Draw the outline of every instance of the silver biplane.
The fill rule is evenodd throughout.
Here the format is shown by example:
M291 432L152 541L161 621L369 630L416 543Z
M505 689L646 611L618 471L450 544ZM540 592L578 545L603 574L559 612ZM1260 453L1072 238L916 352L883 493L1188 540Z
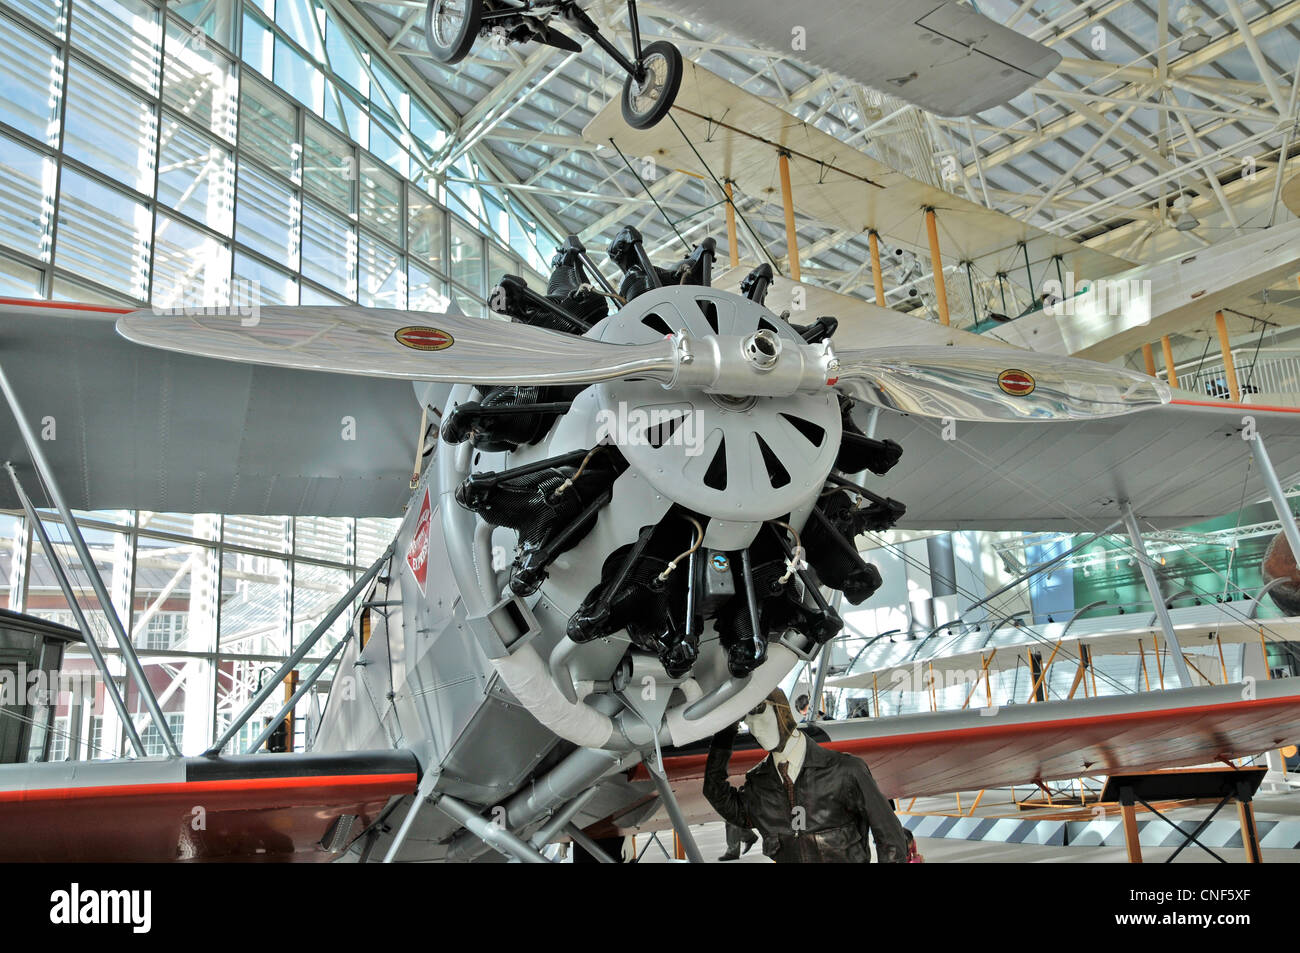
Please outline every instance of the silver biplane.
M1165 384L1127 369L978 343L974 336L883 311L874 347L838 347L833 318L798 326L762 305L770 273L757 268L743 295L711 287L712 242L667 268L653 264L630 228L611 247L626 273L619 292L596 293L575 240L558 254L548 296L507 279L496 301L517 323L363 308L265 307L252 325L234 315L5 304L4 391L17 409L39 394L39 411L81 421L88 441L61 441L49 460L20 410L24 441L48 488L72 471L88 475L60 505L376 514L411 469L392 464L412 415L442 416L394 543L202 756L0 767L0 855L7 859L204 859L275 856L298 860L437 860L496 856L538 862L547 843L568 838L599 852L591 837L673 825L695 858L688 823L710 816L698 790L705 744L841 631L837 601L864 602L881 582L853 542L858 533L912 517L917 526L1110 524L1121 510L1172 523L1232 509L1241 489L1157 463L1165 442L1200 457L1202 475L1250 453L1237 431L1243 408L1174 400ZM1246 701L1233 685L1018 707L987 718L974 711L812 725L823 742L867 758L886 795L900 796L1255 754L1300 731L1300 686L1277 679ZM359 596L320 725L306 753L221 755L230 740ZM1300 432L1293 412L1249 408L1284 472L1300 471ZM368 445L343 458L321 436L360 406L377 425ZM1019 461L1005 472L978 473L931 424L955 419L965 447ZM41 388L55 335L68 389ZM256 751L313 681L309 678L251 748ZM864 485L886 476L908 506ZM194 803L209 812L205 831L189 825ZM1057 497L1026 494L1026 484L1053 485ZM346 674L361 688L339 693ZM735 770L757 757L740 750Z
M861 532L891 527L1108 531L1120 522L1175 526L1222 514L1268 494L1285 511L1280 482L1300 473L1300 411L1203 400L1128 369L1026 350L864 302L846 299L808 288L813 320L801 324L780 304L790 285L766 266L715 273L712 240L672 263L654 262L630 227L608 249L623 278L615 289L573 237L557 253L546 294L506 276L491 300L513 323L452 315L345 307L261 307L257 313L158 312L0 301L0 382L20 429L0 432L0 459L30 460L71 530L76 509L403 517L394 542L200 756L181 757L119 622L115 631L129 676L170 757L0 766L0 859L49 860L543 860L546 846L567 839L604 858L596 838L673 827L695 860L690 824L713 816L699 791L708 737L741 719L800 663L816 661L842 627L841 603L864 604L881 581L855 545ZM866 759L886 796L899 797L1190 764L1257 754L1300 736L1300 679L1260 683L1248 699L1232 684L970 711L809 724L818 741ZM859 214L830 189L869 195L869 216L849 224L888 231L892 217L921 213L929 197L898 181L892 204L843 161L804 185L808 127L776 116L768 127L747 121L728 177L773 162L775 144L824 215ZM305 753L254 753L335 661L328 703ZM1123 265L1049 235L988 230L982 218L968 230L990 256L1021 242L1038 262L1065 255L1100 273ZM273 692L311 655L331 622L351 610L350 631L274 716L264 717ZM709 76L690 70L682 123L713 123ZM926 6L920 17L969 15L954 3L846 4L860 15ZM44 444L31 428L47 414L72 424L75 438ZM744 29L762 43L777 4L747 4ZM266 718L261 735L242 753L224 753L250 718ZM0 506L31 508L16 468ZM731 769L741 772L761 755L743 736ZM968 79L946 88L968 98L986 92ZM338 441L342 417L356 418L356 441ZM898 87L919 100L929 72ZM205 830L189 823L195 803L208 811ZM1246 480L1222 478L1253 458ZM696 4L665 0L687 16Z

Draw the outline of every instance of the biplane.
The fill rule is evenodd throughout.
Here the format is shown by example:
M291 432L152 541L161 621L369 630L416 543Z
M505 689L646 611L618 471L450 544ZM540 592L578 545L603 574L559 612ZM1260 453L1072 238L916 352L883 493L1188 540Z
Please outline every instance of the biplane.
M690 822L711 817L698 788L708 738L739 720L799 663L814 662L841 630L840 603L865 604L881 581L855 545L862 532L897 527L1106 530L1123 520L1139 553L1138 521L1181 526L1268 497L1300 552L1300 535L1280 487L1300 474L1300 411L1198 398L1135 370L1027 349L807 286L811 320L783 305L799 279L797 247L787 253L788 278L763 265L715 272L716 243L705 239L678 261L655 261L634 228L622 228L607 250L622 277L616 289L573 236L557 252L545 294L506 276L492 306L513 323L455 315L347 307L263 307L254 321L215 309L143 311L17 301L0 302L0 382L19 428L0 432L0 455L19 464L0 504L37 514L21 483L36 472L71 530L77 508L402 517L394 542L202 752L178 749L136 664L126 665L144 709L127 717L168 741L169 757L0 766L0 860L544 860L547 845L567 839L603 857L595 837L672 827L696 860ZM808 726L819 741L866 759L887 796L901 797L1255 756L1300 738L1300 678L1270 680L1245 699L1236 685L1196 686L1182 676L1174 631L1169 691ZM735 95L688 67L675 108L705 163L738 182L751 160L808 193L810 215L890 236L929 208L927 251L939 248L935 203L955 232L963 209L845 151L828 155L805 124L733 109ZM980 214L964 232L968 255L1024 254L1033 266L1061 260L1085 274L1126 264L1074 242ZM307 752L255 753L327 669L332 688ZM344 611L350 630L281 707L271 697ZM461 53L481 30L453 33L452 14L541 15L551 4L446 3L445 41ZM759 42L780 24L775 5L752 4L742 27ZM936 16L971 16L955 4L853 4L858 13L927 6ZM76 437L43 445L32 424L52 414ZM244 752L232 749L240 729L256 717L264 729ZM898 95L923 97L927 77L899 75ZM354 442L338 441L341 416L365 419ZM742 738L733 771L757 761L756 746ZM644 153L682 162L668 136ZM936 47L961 34L927 18ZM1033 72L990 65L1013 88ZM598 116L588 135L627 135ZM968 98L994 94L969 82L950 92Z
M564 295L502 298L517 324L453 316L348 308L266 308L252 328L221 314L131 312L9 302L4 305L4 389L23 421L56 414L83 435L45 447L6 434L5 457L32 460L46 487L69 486L64 508L126 507L391 515L411 476L409 434L436 408L443 419L393 545L338 604L339 613L361 600L336 653L335 687L355 678L361 690L331 694L309 752L279 755L228 752L234 733L255 714L267 721L256 750L285 712L266 717L272 691L310 652L323 627L305 639L208 751L170 757L0 766L0 850L6 859L132 859L455 860L497 855L538 862L547 843L567 838L598 852L593 836L674 826L690 844L689 823L707 816L698 789L703 744L840 631L827 591L861 603L880 580L848 543L865 526L1081 527L1133 512L1165 524L1191 521L1269 492L1269 473L1300 474L1300 432L1294 411L1198 403L1135 371L981 343L974 335L896 314L845 339L853 345L914 323L910 347L837 347L834 321L796 327L758 302L766 282L749 283L751 297L687 281L708 278L708 245L701 256L661 269L679 280L655 285L629 252L629 272L644 289L579 335L547 325L593 318L571 258L558 257L574 285ZM815 725L818 738L868 759L887 794L896 796L1239 757L1282 745L1300 734L1300 683L1280 678L1246 701L1230 686L1037 705L991 716L967 712ZM701 444L602 430L602 411L669 410ZM1251 413L1273 464L1241 482L1211 479L1253 452L1241 436L1241 415ZM336 421L343 410L375 423L368 445L339 454ZM961 418L959 446L941 439L938 417ZM1013 471L969 463L1009 455L1021 462ZM44 388L54 362L75 388ZM0 505L31 505L16 482ZM468 378L446 393L425 382ZM193 806L205 807L206 828L193 829ZM496 569L493 546L515 555Z

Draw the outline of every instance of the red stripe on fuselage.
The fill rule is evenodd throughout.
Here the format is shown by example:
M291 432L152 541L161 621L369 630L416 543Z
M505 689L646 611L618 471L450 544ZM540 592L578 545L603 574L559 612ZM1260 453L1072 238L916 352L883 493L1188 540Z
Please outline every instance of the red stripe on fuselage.
M0 791L0 803L5 803L109 797L155 797L182 793L309 790L315 788L371 789L415 785L418 779L415 773L381 775L342 775L263 778L243 778L187 782L164 782L145 784L93 786Z

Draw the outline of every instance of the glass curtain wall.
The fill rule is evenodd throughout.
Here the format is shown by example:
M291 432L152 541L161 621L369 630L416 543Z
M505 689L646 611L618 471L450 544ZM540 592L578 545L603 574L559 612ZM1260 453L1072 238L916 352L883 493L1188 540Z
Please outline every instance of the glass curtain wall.
M443 178L486 181L471 152L437 171L450 134L429 91L406 84L387 52L371 49L320 0L0 0L0 296L125 305L192 306L343 303L439 311L454 300L468 314L484 315L489 288L506 272L537 278L556 242L503 190ZM256 688L381 551L396 530L396 521L99 512L86 515L85 535L177 740L187 755L204 751ZM20 515L0 512L0 606L74 623L45 556ZM57 711L54 756L78 759L126 755L125 735L101 683L66 697ZM74 583L149 751L162 754L162 738L149 723L84 574L74 570ZM278 693L231 748L241 751L280 704ZM304 676L345 631L345 617L301 666ZM65 527L52 515L47 523L66 565L74 564ZM92 669L84 650L70 652L69 668Z
M503 190L456 181L448 188L443 178L486 180L469 154L438 175L438 158L449 136L426 99L317 0L0 0L0 216L0 295L101 303L212 306L254 298L262 304L359 303L366 306L442 310L452 298L469 314L484 314L488 290L504 273L533 274L542 269L555 243Z
M76 515L100 573L182 752L194 756L207 748L289 653L299 646L361 573L380 556L397 529L398 520L374 519L254 517L103 511ZM83 760L128 755L131 749L88 652L71 647L63 669L70 676L55 710L53 760ZM0 513L0 606L77 627L45 553L21 516ZM149 717L137 689L127 680L118 648L86 574L78 567L66 530L56 514L44 511L40 515L65 567L70 567L73 586L150 755L164 755L163 741ZM305 677L346 633L351 613L345 613L332 625L298 669ZM277 691L228 750L243 751L285 700ZM295 751L302 748L311 724L310 702L304 702L295 721Z

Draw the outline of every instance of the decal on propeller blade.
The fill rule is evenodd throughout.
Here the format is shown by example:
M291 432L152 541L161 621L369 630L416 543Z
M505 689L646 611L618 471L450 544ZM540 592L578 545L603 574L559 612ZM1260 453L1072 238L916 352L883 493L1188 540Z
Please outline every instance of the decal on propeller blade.
M999 374L997 381L1001 390L1009 395L1019 397L1029 396L1035 389L1036 383L1032 375L1025 371L1018 369L1008 369Z
M414 326L407 326L395 332L395 339L401 344L406 347L419 350L432 351L442 350L450 347L455 343L452 335L442 330L430 327Z
M420 588L422 595L427 594L426 587L430 538L431 518L430 496L428 488L426 487L412 540L406 554L406 560Z

